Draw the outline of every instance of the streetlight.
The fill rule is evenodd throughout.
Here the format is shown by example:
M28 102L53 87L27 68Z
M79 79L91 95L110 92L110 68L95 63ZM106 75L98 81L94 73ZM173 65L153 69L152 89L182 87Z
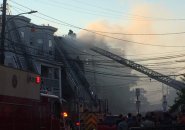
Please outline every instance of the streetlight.
M30 14L38 12L36 11L32 11L34 10L27 12L21 13L17 15L10 17L6 22L6 2L4 2L3 5L2 22L1 37L1 41L0 56L0 64L4 64L5 55L4 54L4 47L5 33L5 28L7 23L14 18L24 14Z
M9 18L8 19L5 24L9 22L10 20L14 19L14 18L24 14L31 14L39 12L37 11L28 11L30 12L26 12L15 15Z

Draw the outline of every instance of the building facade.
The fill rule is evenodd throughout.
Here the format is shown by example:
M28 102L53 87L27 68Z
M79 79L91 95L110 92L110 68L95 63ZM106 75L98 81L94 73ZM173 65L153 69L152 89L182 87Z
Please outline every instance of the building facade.
M67 108L72 111L79 110L79 106L83 106L83 108L90 108L96 104L95 100L95 96L94 96L92 91L89 87L89 85L79 68L78 64L74 64L68 60L68 56L65 51L61 45L65 42L64 38L60 38L53 35L57 30L57 29L48 25L38 25L31 23L31 19L23 16L15 16L9 15L6 20L5 45L4 51L5 57L5 65L23 70L28 71L34 72L41 75L42 79L41 92L47 92L59 96L62 101L67 104Z

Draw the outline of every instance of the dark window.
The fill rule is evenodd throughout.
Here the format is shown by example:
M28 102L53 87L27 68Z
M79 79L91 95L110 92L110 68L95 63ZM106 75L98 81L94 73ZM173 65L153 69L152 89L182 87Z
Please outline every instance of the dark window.
M30 45L33 45L33 37L31 37L30 40Z
M49 68L45 66L42 65L41 68L41 76L46 77L48 77L49 73Z
M54 71L54 79L59 79L59 70L55 68Z
M52 50L49 50L49 54L52 55Z
M49 41L49 46L48 44L49 48L52 48L53 44L51 38Z
M43 39L37 39L37 43L39 44L43 44Z

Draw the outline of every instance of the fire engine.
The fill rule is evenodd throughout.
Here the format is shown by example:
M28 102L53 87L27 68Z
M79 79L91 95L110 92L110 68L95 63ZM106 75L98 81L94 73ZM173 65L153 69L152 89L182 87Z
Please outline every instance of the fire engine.
M41 80L39 75L37 74L24 71L0 65L0 130L58 130L62 129L60 125L61 125L62 120L61 111L61 105L62 107L60 100L58 96L48 94L40 93Z

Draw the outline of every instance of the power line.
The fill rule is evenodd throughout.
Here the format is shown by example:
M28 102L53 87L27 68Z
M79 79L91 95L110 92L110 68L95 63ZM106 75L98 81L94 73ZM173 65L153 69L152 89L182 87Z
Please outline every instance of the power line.
M181 19L172 19L158 18L154 18L145 16L133 15L129 15L119 12L119 13L115 11L104 9L99 10L95 9L97 10L92 10L89 8L83 8L75 5L60 1L53 0L52 2L50 1L45 1L41 3L43 4L47 4L45 5L50 6L54 7L53 6L61 8L75 13L80 13L93 15L100 16L109 17L110 15L112 19L112 17L118 18L119 17L123 17L123 15L127 16L127 20L132 20L143 21L156 20L160 21L160 20L162 21L167 20L165 21L169 20L167 21L174 20L183 20ZM79 10L74 10L74 9L78 9ZM70 8L66 8L66 6L68 7ZM36 1L39 2L41 1ZM90 7L92 7L91 5ZM118 17L115 17L116 16Z
M100 33L110 34L121 35L172 35L185 34L185 32L173 32L159 33L128 33L114 32L109 32L94 30L90 30L92 31Z
M125 76L130 77L128 75L124 75ZM174 74L173 76L175 76ZM99 71L99 73L100 73L100 72ZM114 74L114 76L115 76L115 75ZM176 76L177 76L177 75L176 74ZM122 76L123 76L123 75L122 75Z
M38 18L51 22L61 25L66 26L66 25L60 22L56 22L56 19L55 21L48 19L45 18L37 15L35 14L29 14L31 15ZM19 8L14 6L12 6L15 10L15 7L17 11L17 9L22 11L25 12L25 10Z
M102 66L96 66L96 69L94 70L101 70L99 69L108 70L110 73L110 71L114 72L118 72L118 73L122 72L121 69L122 71L123 69L123 73L125 73L125 71L124 69L128 68L130 71L130 68L123 66L120 66L120 68L113 66L108 66L108 67L104 65L100 65ZM168 67L170 68L166 68L162 67L164 68L149 68L156 71L159 70L157 71L162 70L165 72L167 71L169 73L169 70L174 70L172 71L176 70L174 71L179 71L183 69L183 67L178 67L172 68ZM168 75L169 74L164 74L164 75Z
M145 76L138 75L140 76L136 75L135 76L133 75L127 75L117 74L109 73L101 71L96 71L88 69L88 70L85 71L88 72L93 72L98 74L107 75L116 76L125 77L129 78L127 77L131 78L129 77L136 78L149 78L151 77ZM172 75L158 76L152 76L155 77L162 77L175 76L181 76L185 74L178 74L176 75Z
M100 33L110 34L119 35L163 35L161 36L168 35L172 35L185 34L184 30L183 32L173 32L159 33L128 33L114 32L109 32L94 30L92 30L92 31Z
M174 46L176 45L172 46L164 45L156 44L152 44L139 42L135 41L127 40L115 37L109 36L110 35L106 35L99 33L98 33L94 31L90 30L80 27L73 25L63 21L57 19L50 16L46 15L42 13L38 13L41 15L54 20L60 22L64 24L64 26L66 26L82 30L87 32L91 32L90 33L105 37L113 39L124 42L129 43L134 43L140 45L150 46L161 47L173 47L171 48L180 47L185 47L185 46ZM18 3L13 1L13 3L14 3L27 9L31 10L31 9Z
M132 57L132 56L135 57L135 56L146 56L146 55L155 55L156 53L146 53L145 55L143 52L142 54L128 54L129 55L125 54L125 55L119 55L124 57ZM182 51L170 51L171 52L157 53L157 55L156 56L166 56L166 55L163 55L163 54L169 54L169 53L172 54L172 53L175 54L175 53L179 53L179 52L185 52L185 50ZM81 53L68 52L69 55L85 55L85 54L81 54ZM92 56L103 56L99 54L92 54ZM142 57L142 58L148 58L148 57ZM162 54L162 55L158 55L158 54ZM185 54L185 53L182 53L182 54ZM168 55L167 56L168 56Z
M156 57L158 56L154 57L149 57L151 58L145 57L137 59L130 59L135 61L138 62L152 60L161 60L159 59L163 60L162 59L168 60L166 59L171 59L183 57L185 56L185 53L180 54L176 54L175 56L174 52L172 55L167 55ZM81 53L82 51L81 50L76 47L78 46L74 47L73 45L75 44L72 45L68 44L64 44L71 47L69 48L73 48L75 51L76 49L79 50ZM90 54L88 55L97 56L101 56L102 58L102 55L96 55ZM123 55L124 57L129 56L131 56L131 55ZM76 40L74 40L73 43L75 42L79 42ZM113 61L111 60L105 60L108 61ZM132 56L136 56L137 55L133 55ZM112 50L114 50L113 48Z
M163 65L161 64L165 65L170 64L176 64L176 62L177 60L170 61L175 58L179 58L185 57L183 54L182 56L180 56L178 57L178 56L170 58L159 58L161 57L157 58L157 57L154 59L150 58L152 59L148 58L149 59L143 59L131 60L138 63L139 62L146 62L148 63L141 63L144 65L149 65L147 66L151 65L151 66L155 64ZM88 59L84 60L80 60L83 61L85 63L96 63L94 64L101 63L114 63L118 64L116 62L112 60L107 60L103 59L97 60ZM67 60L75 60L75 58L70 58ZM156 62L152 63L154 62L147 62L149 61L154 61L153 60ZM169 60L167 61L160 61L162 60Z
M129 59L136 62L141 62L146 61L144 62L149 61L155 61L166 60L170 60L174 59L181 58L185 57L185 54L178 54L180 55L176 55L172 56L173 55L169 56L157 57L145 58L133 59ZM102 62L106 63L104 62L108 63L112 63L113 62L114 63L116 61L110 60L104 60L106 59L102 60L104 59L100 60L92 60L88 59L88 62ZM90 55L89 52L88 54Z
M150 58L146 59L142 60L144 59L139 59L138 62L139 60L142 61L157 60L161 60L175 58L184 57L184 53L183 55L181 54L177 55L172 56L174 57L169 56L171 57L167 56L169 57L155 57L155 59ZM106 63L104 62L111 63L115 61L110 60L99 60L95 61L97 60L90 61L90 60L87 62L98 62L96 63L101 62ZM82 50L81 52L86 54L87 56L87 54L91 55L91 54L83 52ZM73 48L75 46L70 46L70 47L76 50L76 48ZM70 60L75 60L73 59L67 59ZM67 44L65 45L69 45L71 44ZM157 65L159 63L158 61ZM149 64L148 62L147 66ZM84 62L86 62L85 60ZM80 50L79 49L79 51L80 51ZM164 63L164 62L163 61L163 63ZM168 62L167 61L167 63L168 63ZM156 64L156 63L155 62L155 64ZM171 64L171 63L170 62L170 64Z
M166 21L173 20L177 21L178 20L185 20L185 18L166 18L158 17L144 16L136 14L132 14L127 12L122 12L108 8L106 8L99 6L96 5L91 3L91 4L88 3L83 1L77 0L72 0L72 1L82 4L84 4L90 7L93 7L104 10L104 11L108 11L110 13L115 13L120 14L127 13L125 15L135 16L133 17L138 18L145 18L146 21L146 19L150 20L148 19L155 20L165 20ZM58 3L60 3L59 1Z
M175 58L184 57L185 55L185 54L180 54L176 55L163 57L158 57L143 59L133 59L139 61L137 62L143 61L156 60L170 59ZM112 62L112 60L104 60L98 61L94 60L93 62L108 62L106 61ZM25 25L23 26L18 27L16 28L28 27L32 27L29 25ZM76 50L77 48L74 48L74 46L71 46L70 44L66 44L66 45L70 45L70 46L70 48L72 48ZM91 55L93 54L86 53L80 50L78 49L80 51L83 53L85 53L84 55L88 55L86 54ZM9 30L8 32L12 30L14 29ZM87 62L91 62L93 61L89 61Z
M46 4L48 5L46 6L51 6L51 7L55 6L55 7L64 9L68 11L76 13L80 13L81 15L81 13L90 15L101 16L111 18L118 18L122 16L118 15L111 15L111 14L104 11L102 12L100 12L96 10L90 10L89 8L85 8L79 7L78 6L63 2L59 1L61 2L54 1L55 0L51 1L47 1L49 3L47 4L46 1L44 3ZM37 2L42 2L40 1L39 1ZM43 2L41 3L43 4ZM67 9L66 7L67 5Z
M109 65L109 66L101 64L99 64L98 66L97 64L97 69L100 68L101 68L105 69L110 70L110 67L119 69L122 68L128 68L130 67L123 66ZM156 70L168 70L168 69L172 70L177 69L182 69L185 67L163 67L159 68L158 66L158 68L154 67L156 68L151 68L149 69ZM115 70L114 69L114 71L115 71Z
M93 71L95 70L86 69L85 72L94 73L106 76L114 76L124 78L122 77L127 78L150 78L146 76L141 76L127 75L117 74L109 73L101 71ZM23 55L22 53L19 53L15 51L10 50L6 49L8 50L4 50L7 51L12 52L16 54ZM27 55L35 57L40 58L40 57L35 55L29 54ZM169 76L179 76L184 74L179 74L177 75L166 75ZM11 40L7 39L5 40L9 40L7 41L12 42ZM25 44L24 46L26 46Z

